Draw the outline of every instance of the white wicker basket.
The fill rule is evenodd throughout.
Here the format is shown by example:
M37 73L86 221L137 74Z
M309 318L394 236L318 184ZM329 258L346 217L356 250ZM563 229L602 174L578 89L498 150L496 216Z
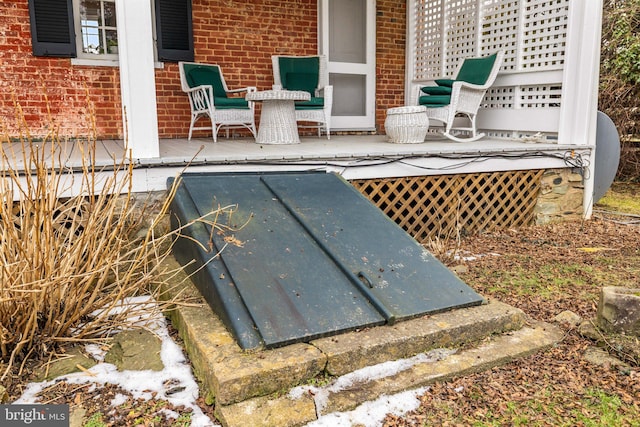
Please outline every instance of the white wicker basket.
M429 126L429 120L426 111L426 107L422 106L406 106L402 107L388 108L385 123L385 131L391 142L398 143L420 143L424 142Z

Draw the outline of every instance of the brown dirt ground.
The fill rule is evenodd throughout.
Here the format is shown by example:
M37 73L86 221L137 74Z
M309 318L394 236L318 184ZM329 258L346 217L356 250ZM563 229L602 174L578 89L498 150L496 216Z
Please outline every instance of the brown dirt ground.
M539 425L543 426L574 425L640 425L640 370L636 363L623 371L610 365L598 366L584 360L585 350L595 343L583 337L575 329L567 328L565 339L554 348L488 371L436 384L422 396L420 408L401 417L387 416L385 427L436 425ZM563 310L570 310L585 319L593 319L596 314L600 288L604 286L640 287L640 218L611 215L590 221L542 226L492 232L466 238L461 241L459 247L463 254L500 254L479 257L474 260L458 262L446 257L442 260L450 266L465 264L460 277L485 297L497 299L519 308L535 320L550 321ZM621 403L615 420L607 420L584 403L599 404L603 399L595 390L618 397ZM632 355L627 361L638 362ZM607 348L611 354L616 354L615 349Z
M548 321L564 310L570 310L586 319L595 317L600 287L610 285L639 287L640 267L640 226L635 218L611 216L586 221L491 232L466 237L457 242L449 242L461 256L475 255L474 260L454 260L450 253L437 255L448 265L456 268L462 279L485 297L502 301L521 309L533 319ZM599 390L619 398L623 405L617 410L622 416L622 424L635 425L629 419L640 413L640 370L636 365L624 370L590 364L583 358L584 351L594 343L582 336L568 327L565 339L554 348L488 371L435 384L421 398L422 405L416 410L401 417L387 416L384 426L461 425L601 425L585 403L600 399L592 390ZM75 404L82 401L88 416L102 410L104 425L117 426L139 425L152 426L170 425L159 409L166 408L185 414L189 409L172 407L168 403L155 400L144 402L131 399L119 408L110 408L108 403L116 392L122 392L110 387L100 389L72 386L62 382L47 390L42 397L43 402ZM20 395L21 384L29 375L9 380L8 388L12 392L11 401ZM213 408L200 402L204 412L212 416ZM578 420L576 414L595 422L591 423Z

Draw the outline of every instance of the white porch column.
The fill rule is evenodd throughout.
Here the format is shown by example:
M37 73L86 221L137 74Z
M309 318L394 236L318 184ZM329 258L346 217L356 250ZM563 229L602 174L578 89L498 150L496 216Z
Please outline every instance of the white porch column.
M600 58L602 10L602 0L571 0L569 10L568 31L563 80L563 90L558 139L559 144L577 144L592 147L592 153L584 185L584 197L583 202L585 219L591 217L593 202L595 150Z
M123 123L125 143L127 147L131 149L133 158L146 158L159 157L159 145L154 66L154 57L151 1L147 0L116 0L121 96L123 111Z

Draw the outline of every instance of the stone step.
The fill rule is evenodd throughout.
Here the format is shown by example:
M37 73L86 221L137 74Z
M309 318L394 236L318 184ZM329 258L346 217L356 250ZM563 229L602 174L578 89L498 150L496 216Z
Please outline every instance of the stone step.
M336 383L323 387L313 388L312 393L298 392L276 397L258 397L234 404L216 407L216 414L224 427L236 427L249 425L257 427L291 427L303 425L315 420L320 415L351 410L365 402L374 400L383 395L389 395L426 386L435 382L489 369L546 348L561 340L563 335L561 330L555 326L543 323L537 323L529 327L524 327L519 330L492 336L476 347L445 356L439 360L416 363L409 367L386 376L369 380L350 382L346 387L335 387Z

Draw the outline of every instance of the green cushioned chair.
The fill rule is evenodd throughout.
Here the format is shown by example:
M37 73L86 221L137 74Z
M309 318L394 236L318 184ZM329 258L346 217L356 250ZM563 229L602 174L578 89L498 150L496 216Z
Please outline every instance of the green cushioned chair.
M188 62L179 62L179 68L182 90L188 95L191 111L191 120L188 139L191 139L194 130L212 130L213 140L217 143L217 133L224 127L229 138L229 129L245 128L249 130L255 138L256 134L254 104L245 100L244 96L228 96L234 94L241 94L256 91L256 87L246 87L232 90L228 89L219 65ZM197 121L204 117L209 117L212 126L195 126Z
M454 141L472 141L482 138L485 134L477 133L476 117L482 101L488 89L493 85L503 61L504 51L499 51L494 54L482 57L465 59L458 67L454 79L444 78L434 80L435 85L418 87L417 103L427 107L427 114L430 120L442 122L444 126L443 135ZM455 118L461 115L466 116L471 124L467 127L453 127ZM465 137L460 135L470 135Z
M330 127L333 87L328 82L327 60L325 56L291 56L273 55L272 60L274 79L274 88L289 90L297 90L309 92L312 98L308 101L296 102L295 106L296 122L312 122L314 125L298 125L302 128L317 128L319 137L324 130L330 140Z

